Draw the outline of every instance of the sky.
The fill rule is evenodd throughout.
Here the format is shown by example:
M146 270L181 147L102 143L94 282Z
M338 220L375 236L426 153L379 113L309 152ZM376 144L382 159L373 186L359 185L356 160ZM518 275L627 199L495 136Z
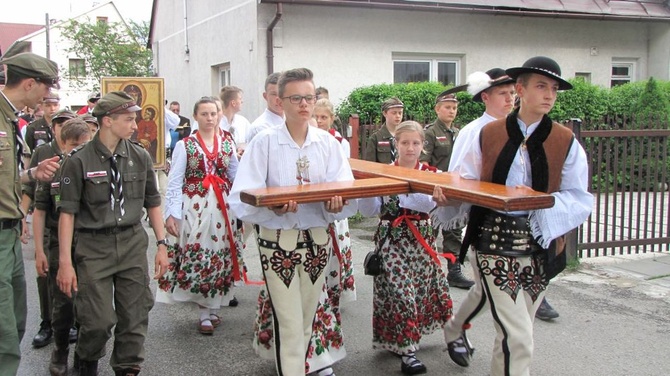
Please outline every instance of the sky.
M21 0L11 5L0 11L0 22L14 23L45 24L45 14L48 13L50 19L66 19L73 15L81 14L95 5L99 5L107 2L110 0ZM122 17L127 21L131 20L138 21L150 21L153 0L113 0Z

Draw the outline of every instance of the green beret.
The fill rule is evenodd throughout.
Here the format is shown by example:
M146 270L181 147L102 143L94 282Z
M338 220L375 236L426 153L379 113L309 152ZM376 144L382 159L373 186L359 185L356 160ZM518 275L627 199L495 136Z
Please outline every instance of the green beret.
M2 59L0 63L7 66L7 75L10 77L15 74L25 77L32 78L51 87L60 88L58 81L58 68L56 63L39 55L29 52L25 52Z
M77 117L75 113L71 111L66 109L62 109L54 114L52 117L52 122L53 124L56 120L60 120L63 121L71 119Z
M391 97L393 98L388 99L382 103L382 112L385 112L393 108L404 108L404 105L402 101L395 97Z
M126 93L122 91L116 91L105 94L100 100L98 100L92 112L93 116L97 117L121 113L130 113L142 110L136 103L134 99Z

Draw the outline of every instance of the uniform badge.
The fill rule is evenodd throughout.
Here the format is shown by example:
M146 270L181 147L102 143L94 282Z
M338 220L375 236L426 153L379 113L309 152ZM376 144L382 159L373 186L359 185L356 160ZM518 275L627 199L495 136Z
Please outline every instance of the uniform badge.
M51 184L51 188L52 188L56 189L60 187L60 182L52 182Z
M0 132L0 137L7 137L7 132L1 131Z
M103 171L97 171L87 172L86 175L87 178L91 178L98 177L107 176L107 171Z
M128 163L128 164L131 168L134 164L134 163L131 159Z
M390 142L388 141L378 141L378 146L390 146Z
M436 137L436 138L438 142L443 142L447 141L447 137L445 136L440 136Z
M67 185L70 184L71 181L69 177L64 177L62 180L63 183Z

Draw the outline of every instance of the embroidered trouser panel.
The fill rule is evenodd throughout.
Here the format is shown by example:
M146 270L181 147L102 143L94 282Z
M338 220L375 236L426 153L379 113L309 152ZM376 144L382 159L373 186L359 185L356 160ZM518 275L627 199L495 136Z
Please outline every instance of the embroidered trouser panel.
M295 249L288 251L280 248L280 231L260 227L259 248L264 277L274 313L274 326L275 356L278 375L283 376L305 375L305 361L318 301L325 282L325 269L333 247L329 236L326 244L320 245L313 242L308 231L300 231Z
M477 255L473 248L469 248L468 255L469 260L472 260L471 264L474 272L473 277L475 285L470 288L465 298L461 303L455 314L444 327L444 336L447 343L456 340L464 329L469 327L471 322L484 310L488 308L487 303L487 299L484 293L482 281L477 262Z
M490 374L494 376L526 376L530 374L530 366L533 350L533 327L534 315L542 300L546 286L546 281L540 281L538 277L533 278L533 270L539 270L536 263L538 258L534 256L516 257L478 254L477 261L482 282L484 294L488 299L497 335L495 339Z

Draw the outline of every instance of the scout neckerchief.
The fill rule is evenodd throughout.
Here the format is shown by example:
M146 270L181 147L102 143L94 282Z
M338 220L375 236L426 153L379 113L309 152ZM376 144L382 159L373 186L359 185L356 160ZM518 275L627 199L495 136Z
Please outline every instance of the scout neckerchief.
M547 192L549 175L547 159L543 144L551 132L552 122L548 116L544 115L537 128L531 135L526 138L521 131L517 120L518 114L518 109L506 117L506 127L508 138L497 159L493 170L491 182L505 185L513 161L519 148L527 149L531 163L532 188L537 191ZM469 246L474 240L479 226L489 209L473 205L470 211L466 233L463 239L459 261L463 262Z
M15 140L17 157L16 156L18 169L23 171L24 167L23 158L24 153L23 146L23 141L19 127L19 123L18 116L19 112L9 100L6 96L3 91L0 91L1 96L2 95L13 111L16 118L11 120L13 127L13 135ZM2 160L0 157L0 164L2 164Z
M117 158L118 154L113 154L110 160L111 172L112 176L110 196L111 204L111 208L114 212L115 204L115 193L119 201L119 208L121 216L125 215L123 190L122 186L121 177L117 164Z

